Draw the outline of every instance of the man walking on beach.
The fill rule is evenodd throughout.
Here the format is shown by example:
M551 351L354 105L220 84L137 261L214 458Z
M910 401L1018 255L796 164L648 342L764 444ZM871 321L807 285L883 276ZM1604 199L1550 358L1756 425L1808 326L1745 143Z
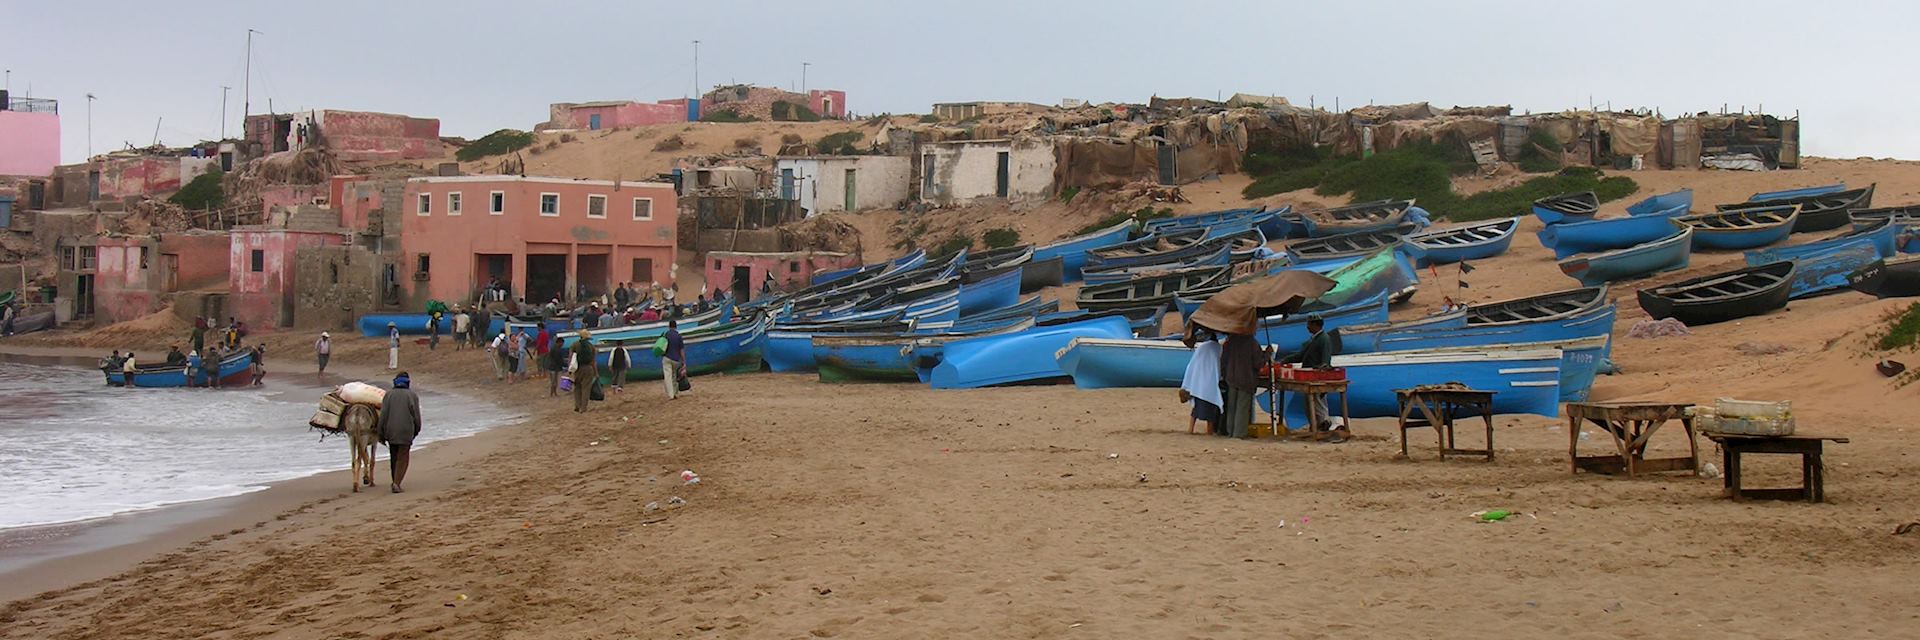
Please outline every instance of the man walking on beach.
M388 391L382 403L379 433L381 440L387 444L390 454L391 492L403 493L402 485L410 460L410 448L421 429L421 414L417 395L410 389L410 376L405 372L401 372L393 379L393 389Z
M1221 378L1227 388L1223 398L1221 435L1237 438L1246 438L1251 421L1258 380L1257 370L1262 353L1259 345L1252 336L1232 334L1225 340L1221 355Z
M679 378L684 362L684 342L682 336L677 330L677 321L669 320L668 328L663 337L666 341L666 347L661 357L662 372L665 383L666 393L669 400L677 399L680 391L679 384Z
M321 335L314 345L318 369L317 375L323 377L325 368L330 358L331 346L330 337L330 333L323 331Z
M453 318L452 336L454 343L455 351L463 350L468 344L471 318L464 308L459 308Z
M614 340L612 351L609 358L611 388L616 391L623 391L623 384L631 363L629 354L624 340Z
M251 386L262 386L262 382L264 375L264 344L257 344L249 353L251 376Z
M389 359L387 369L394 370L398 369L399 352L400 344L400 333L395 322L389 322L387 326L389 333L388 337Z
M493 364L496 375L496 380L504 379L506 372L506 356L505 351L508 341L508 335L505 331L493 338L486 349L490 360Z
M427 325L429 336L428 344L430 352L437 350L437 345L439 341L441 323L443 314L438 311L431 313Z
M569 369L573 383L574 412L585 412L591 399L591 390L597 378L595 349L591 341L589 330L583 329L578 332L577 338L571 349Z

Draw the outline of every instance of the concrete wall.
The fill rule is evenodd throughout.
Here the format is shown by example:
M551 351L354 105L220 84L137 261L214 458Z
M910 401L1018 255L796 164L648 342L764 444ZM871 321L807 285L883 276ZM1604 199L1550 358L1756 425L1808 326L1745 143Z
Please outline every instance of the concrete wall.
M60 137L60 125L58 113L21 111L0 111L0 175L48 176L59 163Z
M809 108L823 118L842 119L846 117L847 109L847 102L846 93L841 90L809 90Z
M599 128L606 129L687 122L687 109L685 103L642 103L629 101L610 104L602 103L577 104L569 103L557 103L550 106L549 128L570 129L592 129L594 115L600 116Z
M93 202L105 202L136 197L160 197L177 191L187 182L204 173L218 168L218 158L182 156L102 156L88 162L56 167L52 173L61 180L58 196L58 205L72 207L85 206ZM93 201L90 184L94 171L99 173L98 199Z
M305 204L311 204L315 198L330 198L331 185L268 185L260 188L262 221L278 206L290 210Z
M212 288L225 289L228 280L230 237L223 233L184 233L153 236L99 238L96 244L97 257L95 306L96 320L107 323L134 319L161 310L172 298L172 292ZM174 265L169 288L169 265ZM141 258L143 249L147 255L143 265Z
M846 211L847 171L854 172L854 210L896 207L910 198L913 178L911 158L896 156L818 156L801 158L782 158L777 161L775 171L777 185L784 177L784 170L792 169L794 175L796 199L809 216L821 212Z
M335 110L311 110L289 114L248 116L245 121L245 137L261 146L263 153L273 153L275 148L283 146L290 151L297 151L315 143L322 143L342 160L395 160L437 157L443 152L439 137L439 120L429 118L417 118L396 114ZM275 118L293 120L283 137L275 133Z
M380 275L388 264L398 265L398 254L380 255L361 247L347 246L323 246L296 249L295 255L294 297L296 310L295 326L305 329L352 332L356 330L355 322L359 316L380 309L378 298Z
M707 253L704 259L705 281L710 292L717 292L731 289L736 268L744 267L749 270L750 293L748 299L757 296L762 282L771 274L780 288L804 286L816 272L852 267L859 264L859 257L844 253L807 251L774 253L757 253L716 251Z
M806 107L824 118L844 118L846 110L846 93L839 90L810 90L806 95L776 88L741 85L718 87L701 98L700 111L703 117L719 111L732 111L744 116L751 116L764 120L772 120L772 103L781 101Z
M465 176L409 179L399 205L387 209L399 219L402 252L405 257L402 280L409 300L469 301L487 278L481 273L480 254L508 256L512 290L518 295L541 300L556 291L527 291L528 255L566 255L565 290L571 294L580 283L595 291L604 291L621 281L667 282L674 257L678 205L672 185L663 183L578 180L508 176ZM605 255L608 272L580 280L578 256ZM651 219L634 220L632 206L636 199L651 200ZM605 196L605 216L588 217L590 196ZM557 195L558 210L553 216L540 213L542 194ZM430 270L424 281L416 279L418 256L429 255ZM463 210L457 215L448 210L448 193L461 193ZM651 260L651 274L633 274L631 268L635 259ZM501 192L505 206L497 215L491 211L491 193ZM424 214L418 210L419 195L428 195L431 208Z
M228 308L228 314L252 325L266 327L292 326L295 321L295 273L298 265L296 257L299 250L341 245L345 237L337 232L241 227L232 231ZM262 253L261 270L252 269L252 255L255 250Z
M922 172L932 172L931 189L920 194L923 200L943 205L964 203L976 199L997 198L999 153L1009 153L1009 187L1007 201L1013 203L1044 201L1052 196L1056 159L1052 146L1044 141L1022 139L930 143L922 146ZM930 156L932 167L926 166Z

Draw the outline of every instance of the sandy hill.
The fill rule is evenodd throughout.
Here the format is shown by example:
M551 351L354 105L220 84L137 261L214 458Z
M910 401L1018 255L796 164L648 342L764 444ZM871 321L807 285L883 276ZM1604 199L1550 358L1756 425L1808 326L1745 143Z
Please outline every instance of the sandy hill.
M741 161L771 164L769 158L796 139L811 146L827 135L853 131L862 135L856 146L863 148L883 129L880 119L847 121L718 123L695 122L593 131L553 131L536 133L536 143L520 152L528 174L597 179L645 179L671 170L689 157L730 155ZM463 173L495 173L505 156L496 156L459 164ZM421 162L427 168L441 162L454 161L451 149L446 156ZM913 118L899 117L894 122L904 124Z

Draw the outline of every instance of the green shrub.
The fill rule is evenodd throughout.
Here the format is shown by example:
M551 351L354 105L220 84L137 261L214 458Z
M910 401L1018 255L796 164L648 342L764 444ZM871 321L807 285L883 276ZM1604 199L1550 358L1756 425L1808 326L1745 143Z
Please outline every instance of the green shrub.
M1156 219L1172 217L1173 213L1170 208L1153 209L1152 207L1143 207L1137 210L1129 212L1124 211L1113 213L1074 231L1070 235L1082 235L1117 225L1131 217L1140 222Z
M733 123L756 122L760 119L750 115L743 115L730 109L725 110L719 110L703 115L700 120L703 122L722 123Z
M919 116L918 121L920 123L927 124L938 123L942 121L937 115L929 113Z
M861 152L855 145L864 137L859 131L843 131L824 136L815 144L817 153L831 155L857 155Z
M225 196L223 185L223 173L216 168L197 176L168 198L168 202L190 209L197 209L201 210L219 208L225 204Z
M1070 186L1062 189L1060 193L1060 198L1064 204L1070 204L1081 190L1080 186Z
M928 253L933 258L937 258L951 256L963 250L971 248L973 242L971 238L963 234L955 234L944 241Z
M987 248L992 249L1011 247L1020 244L1020 234L1017 230L1010 228L1000 228L986 231L983 235L983 242Z
M1515 159L1517 165L1522 171L1530 173L1544 173L1556 171L1562 167L1559 155L1549 155L1541 149L1557 150L1562 147L1553 137L1542 130L1536 130L1531 133L1526 144Z
M1920 303L1915 303L1902 311L1889 314L1888 319L1889 325L1886 330L1874 343L1879 350L1891 350L1914 347L1920 340Z
M509 153L532 145L535 141L535 133L509 129L502 129L482 137L455 152L456 159L462 161L470 161L491 156Z
M1308 151L1281 153L1250 153L1242 165L1257 178L1242 191L1248 200L1310 187L1323 196L1349 195L1353 201L1412 198L1432 214L1459 222L1525 215L1533 200L1567 192L1593 191L1603 203L1633 194L1639 187L1630 177L1608 177L1594 167L1569 167L1546 176L1535 177L1517 186L1462 197L1452 192L1451 177L1474 169L1470 153L1460 144L1445 141L1416 143L1377 153L1366 159L1321 156Z
M770 117L776 121L790 121L811 122L818 121L822 118L804 105L781 101L775 101L770 106Z

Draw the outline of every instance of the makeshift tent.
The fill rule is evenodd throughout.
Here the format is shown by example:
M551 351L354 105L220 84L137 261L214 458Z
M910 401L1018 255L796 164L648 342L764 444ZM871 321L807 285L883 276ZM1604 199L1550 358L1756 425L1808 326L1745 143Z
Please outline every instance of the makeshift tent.
M1320 274L1302 270L1290 270L1227 288L1205 301L1191 317L1192 324L1223 333L1237 335L1253 335L1260 317L1292 312L1308 301L1320 297L1335 286L1336 281Z

